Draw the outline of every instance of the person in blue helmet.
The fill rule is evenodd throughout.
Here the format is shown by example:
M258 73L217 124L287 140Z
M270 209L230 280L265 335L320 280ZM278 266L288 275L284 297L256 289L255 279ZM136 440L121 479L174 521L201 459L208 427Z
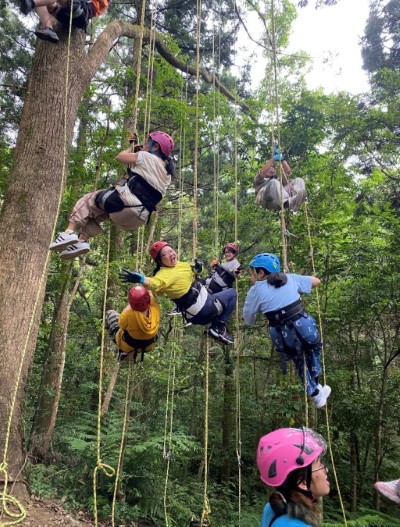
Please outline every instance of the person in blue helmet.
M254 256L249 265L250 275L252 286L247 294L243 309L243 317L246 323L250 325L254 324L258 312L264 314L269 324L269 332L274 346L284 359L289 358L293 361L300 379L306 383L307 394L312 397L313 401L317 408L324 407L332 389L327 385L323 386L318 382L321 371L320 353L323 347L315 319L306 313L301 302L300 294L309 294L313 288L319 286L320 281L317 277L282 273L279 259L276 255L269 253L262 253ZM304 379L304 369L306 374Z

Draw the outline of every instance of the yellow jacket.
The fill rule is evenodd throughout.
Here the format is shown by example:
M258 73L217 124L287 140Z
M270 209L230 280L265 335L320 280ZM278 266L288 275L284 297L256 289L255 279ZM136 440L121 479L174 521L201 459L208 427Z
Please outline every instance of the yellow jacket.
M124 341L123 335L125 331L134 339L146 341L157 336L160 322L160 309L158 304L151 293L151 300L148 317L142 312L134 310L129 306L122 312L119 318L119 326L120 328L115 337L116 343L119 349L126 353L134 351L134 348ZM155 341L145 348L146 352L153 350L155 346Z

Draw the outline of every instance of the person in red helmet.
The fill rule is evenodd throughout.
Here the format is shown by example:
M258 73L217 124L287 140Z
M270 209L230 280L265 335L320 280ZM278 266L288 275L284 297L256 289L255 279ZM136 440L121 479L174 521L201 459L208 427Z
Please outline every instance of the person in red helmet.
M230 242L225 245L223 250L225 262L220 263L217 257L211 263L211 272L210 277L206 279L205 284L209 292L216 293L233 286L235 280L238 278L242 268L236 257L239 251L238 245Z
M110 336L114 341L118 347L119 351L118 359L122 360L132 353L134 362L136 362L137 355L141 352L141 360L143 361L144 353L154 350L160 323L160 309L151 292L142 286L136 285L129 290L128 297L128 304L124 309L121 314L114 310L110 310L106 312L105 326Z
M71 259L89 252L90 248L88 239L104 232L100 225L104 220L108 219L124 230L131 230L141 226L149 221L151 213L156 210L156 206L166 194L169 185L174 174L173 162L170 156L174 147L174 142L169 135L161 131L156 131L150 133L144 146L136 145L137 137L133 133L129 139L131 144L130 148L119 153L116 157L117 161L128 166L128 176L109 189L95 191L84 195L76 204L70 216L68 227L65 231L58 234L54 242L50 243L49 250L60 252L60 259Z
M261 527L320 527L322 520L322 516L317 499L328 495L330 491L330 484L328 478L328 470L321 458L326 451L326 443L322 436L309 428L301 428L284 428L276 430L262 437L259 442L257 450L257 463L261 479L265 484L274 489L263 512L261 523Z
M225 344L233 344L234 339L227 331L226 325L235 307L237 299L237 293L232 287L215 294L209 293L203 284L199 281L198 276L201 272L203 267L202 262L195 260L194 265L178 261L176 253L172 247L165 241L156 241L150 249L150 255L157 265L152 277L146 277L138 272L123 268L119 275L123 282L140 283L156 293L164 294L174 301L179 310L187 321L193 324L204 325L211 323L208 333L213 338Z

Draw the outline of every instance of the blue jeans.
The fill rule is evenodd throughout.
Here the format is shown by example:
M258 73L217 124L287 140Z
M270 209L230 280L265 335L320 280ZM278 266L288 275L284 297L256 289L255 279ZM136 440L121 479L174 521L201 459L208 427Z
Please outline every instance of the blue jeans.
M202 309L193 317L190 320L193 324L202 325L208 324L215 319L223 323L227 323L236 305L237 299L237 293L235 289L231 288L228 288L220 292L212 294L209 294L206 302ZM223 309L222 313L217 316L216 310L214 302L217 298L221 302Z
M307 394L310 395L316 390L318 384L317 379L321 372L321 365L320 356L322 348L322 343L315 319L306 313L290 325L283 325L280 327L270 327L269 330L272 341L278 352L283 353L294 362L295 367L298 374L304 384L304 370L306 374L306 380ZM304 357L306 367L304 368Z

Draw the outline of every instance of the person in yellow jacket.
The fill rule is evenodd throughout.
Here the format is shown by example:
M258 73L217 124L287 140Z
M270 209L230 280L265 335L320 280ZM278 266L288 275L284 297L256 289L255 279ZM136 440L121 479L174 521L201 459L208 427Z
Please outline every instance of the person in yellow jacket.
M118 361L124 360L131 353L133 353L133 361L136 362L137 354L141 353L141 360L143 361L144 353L152 351L155 347L160 321L160 308L152 293L142 286L138 285L131 288L128 295L128 304L124 309L121 314L114 310L107 311L105 325L108 332L118 347L119 349Z

